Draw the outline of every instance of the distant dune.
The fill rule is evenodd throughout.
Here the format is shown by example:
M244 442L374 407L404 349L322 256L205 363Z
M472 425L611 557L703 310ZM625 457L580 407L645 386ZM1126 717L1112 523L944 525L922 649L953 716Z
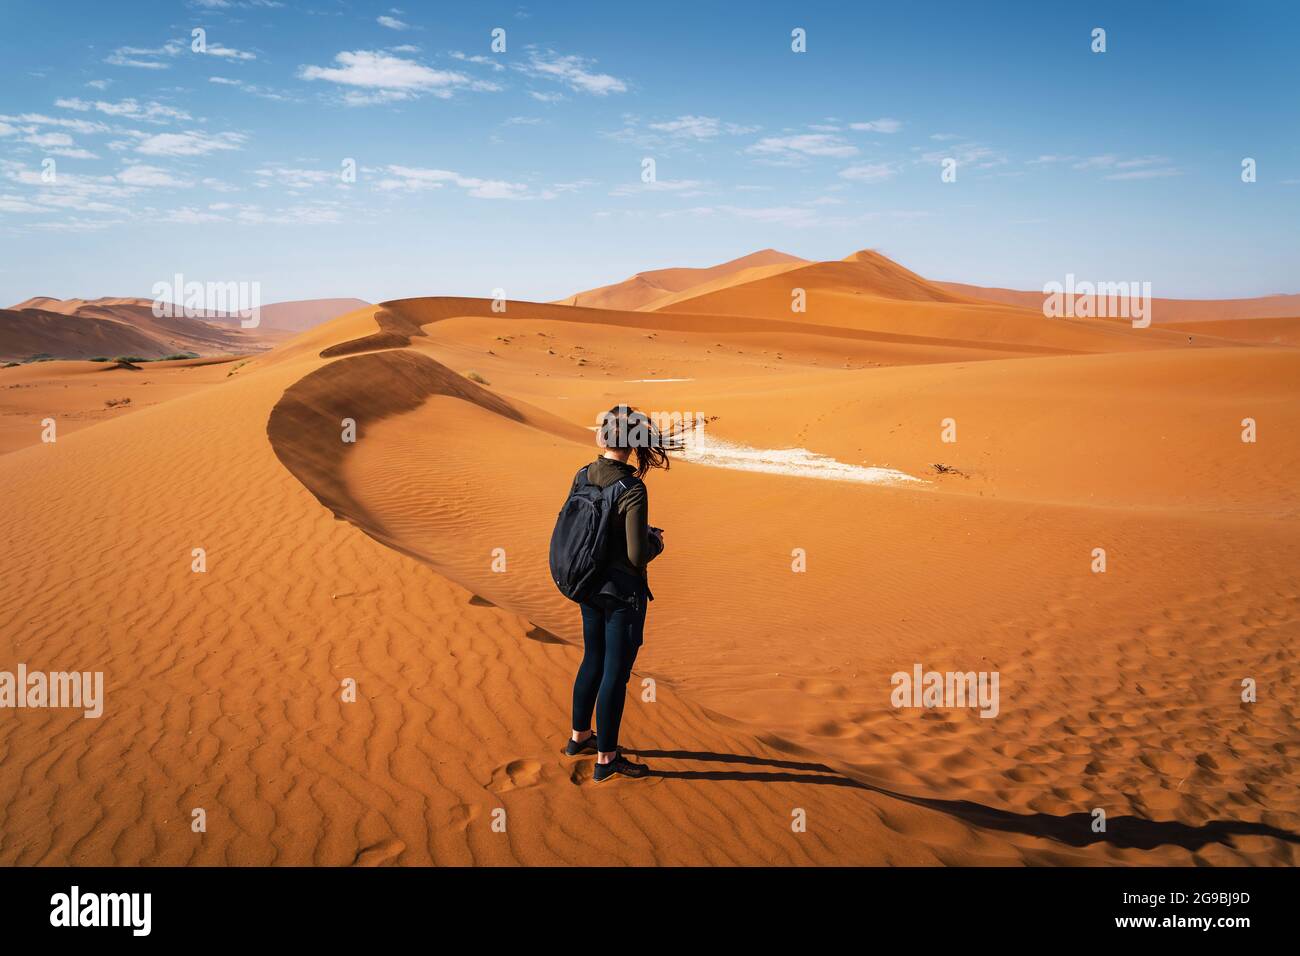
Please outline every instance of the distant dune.
M1244 319L1270 319L1288 317L1300 317L1300 294L1280 294L1260 297L1235 299L1199 300L1152 298L1152 322L1157 325ZM1038 291L1022 291L949 282L934 282L937 286L963 297L1021 307L1041 313L1045 294Z
M653 308L657 300L662 300L688 289L754 268L806 263L803 259L771 249L765 249L712 267L700 268L672 268L643 272L621 282L574 294L558 303L585 307L630 310Z
M131 356L157 357L180 350L168 348L156 338L126 323L33 308L0 309L0 361L20 361L41 355L72 358Z
M289 301L262 306L260 312L260 321L263 328L295 332L301 332L355 310L370 307L370 303L360 299L350 298L336 298Z
M115 357L128 354L152 359L181 352L193 352L203 356L241 354L263 351L293 334L367 305L360 299L324 299L277 303L261 307L258 327L244 329L238 315L194 318L183 315L155 317L152 299L115 297L90 300L35 297L0 312L0 359L11 361L24 360L41 354L65 358Z

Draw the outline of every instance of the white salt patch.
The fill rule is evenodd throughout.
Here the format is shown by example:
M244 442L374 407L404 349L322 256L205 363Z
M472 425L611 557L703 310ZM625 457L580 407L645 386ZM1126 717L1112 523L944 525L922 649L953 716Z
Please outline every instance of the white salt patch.
M800 448L776 449L761 449L720 440L697 433L687 442L687 447L678 453L682 459L703 465L738 470L830 480L878 484L897 482L919 482L923 480L893 469L849 464Z

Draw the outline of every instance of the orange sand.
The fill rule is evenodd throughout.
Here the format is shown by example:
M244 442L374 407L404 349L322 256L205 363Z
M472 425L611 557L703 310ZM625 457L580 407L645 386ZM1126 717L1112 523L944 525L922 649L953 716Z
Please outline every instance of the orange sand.
M32 383L24 407L60 417L60 439L1 455L0 668L105 670L108 703L99 721L56 710L0 711L0 864L622 864L1296 864L1300 827L1297 701L1300 349L1207 323L1207 335L1042 316L947 290L870 253L833 264L751 263L656 308L627 311L512 302L501 315L485 299L415 298L357 310L257 356L228 378L224 365L157 371L167 400L64 429L96 384L148 372L0 369L0 386ZM622 738L663 776L592 786L591 758L563 759L578 616L547 579L546 540L569 477L587 457L594 414L618 401L709 415L711 436L761 448L801 447L846 463L895 467L925 482L881 486L677 464L649 478L653 523L667 528L667 550L651 570L655 593ZM892 708L890 675L918 663L935 670L998 670L1000 714ZM808 290L808 313L789 313L793 285ZM190 572L192 548L207 549L207 573ZM207 833L190 832L192 808L207 809ZM359 423L356 445L339 440L343 418ZM342 679L357 680L358 702L340 702ZM1258 421L1258 442L1239 440L1244 417ZM942 419L956 420L957 443L941 442ZM1090 571L1096 547L1107 549L1107 573ZM1257 703L1240 701L1244 677L1258 685ZM1106 809L1107 833L1091 831L1093 809ZM807 572L791 572L794 548L807 553ZM505 834L490 827L497 809L508 811ZM791 832L794 811L806 812L807 832Z

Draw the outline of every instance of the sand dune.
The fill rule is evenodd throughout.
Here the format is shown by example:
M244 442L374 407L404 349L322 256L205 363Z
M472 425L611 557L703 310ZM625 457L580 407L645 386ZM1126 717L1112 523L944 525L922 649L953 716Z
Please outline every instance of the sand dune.
M121 297L89 300L35 297L0 312L0 360L25 360L41 354L70 359L132 355L150 358L190 351L202 356L244 354L263 350L288 338L290 333L299 332L368 305L360 299L326 299L276 303L260 307L257 326L246 329L240 316L219 314L199 319L183 315L155 316L153 300Z
M654 307L673 298L674 294L730 276L756 269L766 269L804 263L802 259L771 249L763 250L707 268L672 268L643 272L621 282L578 293L563 300L560 304L607 309L633 310Z
M1194 322L1215 322L1224 320L1263 319L1300 316L1300 294L1285 294L1251 298L1210 300L1193 300L1158 298L1152 298L1152 324L1178 324ZM954 282L935 282L937 286L962 297L993 302L1041 311L1044 298L1043 292L989 288Z
M0 310L0 361L22 361L37 356L51 356L85 358L142 355L148 357L162 356L172 350L156 338L125 323L31 308Z
M1198 336L1192 343L1180 332L1161 329L1138 329L1122 322L1066 318L1045 321L1041 312L978 301L951 293L873 251L862 251L837 262L815 263L695 295L680 296L659 311L670 313L763 317L785 321L790 332L798 325L853 330L856 335L907 348L902 360L909 363L921 360L915 346L943 348L934 360L953 361L973 351L1008 355L1096 352L1230 344L1212 337Z
M189 351L199 355L240 354L263 350L286 337L284 333L269 329L242 329L237 320L214 322L182 315L155 316L152 300L113 298L90 300L60 300L36 297L0 313L0 358L19 361L41 353L59 358L115 357L125 355L155 358Z
M301 332L348 313L371 305L363 300L352 298L332 298L278 302L260 307L260 328L295 332Z
M205 378L162 402L0 456L0 535L0 659L106 672L109 703L100 721L29 709L0 724L0 862L355 865L474 863L1296 864L1300 839L1300 773L1294 760L1300 596L1297 586L1300 351L1165 330L1051 321L1014 306L972 302L870 254L725 282L657 311L511 302L503 314L481 299L415 298L359 309L311 329L220 378L222 365L170 373ZM656 596L625 719L624 743L663 775L592 788L590 759L562 759L578 616L548 580L545 544L569 476L589 456L593 415L617 401L705 415L707 433L732 448L772 450L770 469L685 461L649 478L653 522L667 528L668 549L651 571ZM891 675L918 665L937 670L1000 672L1000 713L891 707ZM56 411L95 375L72 362L42 382L34 366L1 371ZM817 480L800 468L894 469L924 481ZM810 310L790 315L790 282L802 272ZM207 834L190 832L192 808L208 811ZM357 680L357 703L339 701L344 678ZM1240 441L1244 417L1258 421L1258 441ZM190 571L194 547L206 548L208 571ZM1257 703L1240 701L1245 677L1261 688ZM1095 808L1107 811L1107 833L1091 830ZM957 442L942 440L942 419L955 420ZM356 422L358 441L342 441L344 419ZM488 825L505 808L507 833Z

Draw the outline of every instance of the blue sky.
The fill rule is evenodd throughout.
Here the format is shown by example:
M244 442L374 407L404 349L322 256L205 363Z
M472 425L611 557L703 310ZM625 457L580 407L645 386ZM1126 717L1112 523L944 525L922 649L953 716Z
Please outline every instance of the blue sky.
M32 296L143 295L179 271L190 281L260 281L263 301L353 295L373 300L440 294L549 299L655 267L711 264L769 246L823 260L874 247L927 277L1031 289L1065 278L1151 281L1154 296L1225 297L1300 291L1300 6L1278 3L650 3L367 3L356 0L142 0L124 3L5 0L0 22L0 306ZM1106 29L1106 53L1091 52L1093 28ZM1241 161L1256 160L1257 182L1242 183ZM807 52L792 52L792 29L806 30ZM941 162L956 159L956 182L941 181ZM643 159L654 159L656 182L642 183ZM505 30L505 53L490 49L495 28ZM192 49L194 28L205 30L203 52ZM358 168L355 183L341 175L348 159ZM55 182L40 178L52 159Z

